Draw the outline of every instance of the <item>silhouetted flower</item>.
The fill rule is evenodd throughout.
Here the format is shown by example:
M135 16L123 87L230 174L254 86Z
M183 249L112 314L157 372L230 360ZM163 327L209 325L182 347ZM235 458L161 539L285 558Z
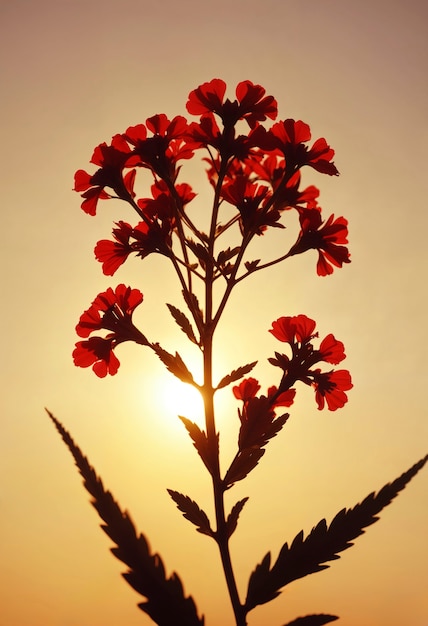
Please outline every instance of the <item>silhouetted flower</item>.
M233 126L239 119L245 119L251 128L255 127L259 121L264 121L268 117L275 120L277 114L277 101L271 96L265 96L265 89L259 85L255 85L249 80L240 82L236 88L236 100L232 101L228 99L224 100L226 89L226 83L220 79L214 79L201 85L190 93L186 107L189 113L196 115L204 115L208 113L215 113L221 118L225 126Z
M319 369L312 372L313 378L313 385L315 389L315 395L319 410L323 409L326 401L329 410L333 411L344 406L348 399L345 391L349 390L353 387L350 374L347 370L340 370L322 373Z
M323 408L325 399L330 410L334 410L344 405L348 399L344 392L352 388L351 378L349 372L342 370L324 373L319 369L312 369L316 363L323 362L338 364L345 358L344 345L331 334L327 335L321 342L319 349L315 348L312 341L319 336L315 331L315 322L303 314L295 316L284 316L273 322L270 331L279 341L289 344L291 351L291 356L275 352L275 358L270 358L268 362L283 369L283 376L277 392L284 392L292 388L296 382L300 381L315 388L316 398L319 410Z
M303 166L307 165L322 173L333 175L338 175L338 171L331 159L334 157L334 150L329 146L324 138L320 138L315 141L310 149L306 144L311 138L311 133L310 128L305 122L290 119L274 123L270 130L264 133L264 147L269 150L277 150L284 155L288 166L297 169Z
M134 147L133 152L139 164L150 169L162 179L174 181L178 172L176 165L179 160L192 158L194 146L189 139L187 120L182 116L176 116L170 121L165 114L158 114L146 119L146 125L140 124L128 128L123 136L126 141ZM153 134L148 136L147 129Z
M117 197L126 200L133 197L133 187L135 176L135 170L131 170L124 177L123 172L125 167L130 167L135 164L135 160L132 156L130 148L122 136L118 134L113 137L110 145L103 143L95 148L91 162L102 167L92 175L83 170L78 170L75 174L75 183L74 190L82 193L83 202L81 208L87 213L93 216L96 212L98 200L112 198L111 194L105 192L105 187L112 189Z
M135 309L143 300L143 294L138 290L119 284L114 291L111 287L96 297L91 306L81 316L76 331L79 336L86 338L94 331L105 329L111 332L104 337L92 336L86 341L78 342L73 353L74 362L77 366L86 367L93 365L94 372L100 377L104 377L108 373L114 375L118 370L119 362L113 352L116 346L126 341L133 341L142 345L148 345L147 338L132 324L132 315Z
M345 263L350 263L350 256L348 248L343 245L348 243L348 222L344 217L334 218L334 214L329 216L326 222L322 221L321 213L319 209L315 208L299 209L299 217L301 228L297 241L289 251L289 256L302 253L310 249L314 249L318 250L317 274L321 276L325 276L333 273L333 265L340 268Z

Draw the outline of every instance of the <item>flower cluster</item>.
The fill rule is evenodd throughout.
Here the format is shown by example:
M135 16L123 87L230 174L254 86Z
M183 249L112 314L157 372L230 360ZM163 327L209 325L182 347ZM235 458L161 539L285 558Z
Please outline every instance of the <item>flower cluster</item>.
M148 345L146 338L132 323L132 315L135 309L143 300L143 294L138 290L119 284L114 291L110 288L96 297L91 306L81 316L76 331L79 336L88 339L77 343L73 355L75 365L82 367L92 366L93 371L100 377L105 377L108 373L114 375L119 367L119 362L113 351L116 346L127 341L133 341L142 345ZM103 329L111 331L105 337L93 336L89 337L91 333Z
M176 321L191 340L204 351L208 337L218 321L233 287L251 273L310 250L318 252L317 275L325 276L349 262L347 219L331 215L324 219L319 202L319 190L313 185L301 186L304 167L332 176L339 175L333 160L334 151L323 137L312 141L310 127L300 120L286 119L278 121L277 101L262 87L247 80L236 85L235 99L226 98L226 83L217 77L190 92L186 106L188 113L200 119L190 123L180 114L171 119L164 114L157 114L113 137L110 145L103 143L96 147L91 160L98 168L93 175L79 169L75 175L75 190L82 194L82 209L89 215L96 215L99 201L114 197L128 203L140 218L135 225L123 220L116 221L111 238L98 241L94 251L105 275L114 275L132 254L141 260L154 252L170 259L179 278L184 299L192 317L192 323L177 308L170 309ZM266 424L275 419L275 408L293 404L297 380L314 387L318 407L333 410L344 405L347 391L352 385L346 370L323 372L314 366L320 362L337 364L345 357L342 344L329 334L316 350L313 345L315 322L300 316L279 318L272 326L271 333L290 348L290 355L276 353L269 361L283 370L279 387L270 387L265 395L257 395L260 389L256 378L247 378L233 388L235 396L242 401L241 424L248 423L262 410ZM173 357L157 344L150 344L132 322L132 313L143 297L140 292L123 285L99 295L81 318L76 328L78 335L87 339L77 343L73 356L75 364L82 367L92 366L98 377L116 373L120 364L113 350L120 342L131 341L153 348L171 371L184 372L181 356ZM191 159L199 150L204 150L208 179L214 190L210 232L204 233L190 213L196 195L189 183L178 181L183 161ZM266 235L270 228L285 228L290 210L297 211L299 227L294 244L277 258L251 261L243 260L253 237ZM224 291L217 311L201 311L194 291L194 280L201 281L207 295L218 278L224 279ZM153 176L149 197L138 198L134 192L137 173L142 167ZM218 249L222 234L236 227L237 246ZM101 328L110 331L105 337L88 336ZM267 119L274 121L270 127L266 126Z
M345 359L344 345L329 333L320 343L319 348L315 348L312 340L318 338L318 334L315 330L316 322L303 315L281 317L272 323L272 327L269 332L277 339L289 345L290 356L275 351L275 358L270 358L268 362L279 367L284 371L277 393L280 394L292 388L298 380L315 388L316 401L319 409L323 409L326 402L329 410L333 411L344 406L347 401L346 391L352 388L351 376L347 370L341 370L322 372L320 368L313 369L316 364L322 362L336 365Z
M262 124L268 119L276 120L278 113L276 100L265 92L264 88L247 80L237 84L235 100L225 99L226 85L221 79L214 79L191 91L186 105L189 113L200 117L199 121L190 123L181 115L170 120L165 114L157 114L113 137L110 145L103 143L95 148L91 162L100 167L93 175L81 169L76 172L74 189L82 194L82 210L95 216L99 200L118 198L130 204L141 220L134 226L120 220L113 231L113 240L101 240L94 249L106 275L112 275L133 251L141 258L157 252L187 265L191 273L202 278L197 267L204 264L205 235L192 221L186 206L196 197L189 183L177 183L182 161L191 159L199 149L207 150L207 175L216 192L217 228L223 232L238 222L246 247L254 235L263 235L270 226L284 228L282 221L284 211L294 209L299 213L300 229L295 243L286 254L270 263L313 249L318 251L317 273L323 277L350 260L347 244L347 222L345 218L331 215L324 219L317 199L319 192L313 185L301 189L301 170L306 166L333 177L339 173L333 161L334 151L323 137L311 143L310 126L299 120L287 119L275 122L269 129ZM153 174L152 197L137 199L134 189L137 168L145 168ZM220 219L220 205L222 201L234 208L236 215L225 224ZM249 125L248 133L238 133L238 126L243 121ZM188 258L191 249L196 259Z

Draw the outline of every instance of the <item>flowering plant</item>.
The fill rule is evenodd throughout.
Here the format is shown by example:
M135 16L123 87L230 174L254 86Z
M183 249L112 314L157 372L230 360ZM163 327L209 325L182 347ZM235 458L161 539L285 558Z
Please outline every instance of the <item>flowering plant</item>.
M110 239L98 241L94 250L104 274L112 277L132 254L143 259L151 254L161 254L170 261L180 285L185 312L172 304L167 305L174 321L200 352L202 378L190 371L180 354L169 352L135 326L132 313L143 303L143 293L122 283L99 294L81 316L76 328L79 338L72 356L78 367L91 367L97 376L116 375L120 365L117 354L119 344L130 341L151 349L173 376L197 389L203 398L205 423L200 425L179 416L212 482L215 517L212 521L193 499L169 488L168 493L186 519L217 544L237 626L245 626L250 610L275 598L292 581L324 569L364 531L427 461L427 456L400 477L353 508L341 510L329 525L322 519L306 537L300 532L291 543L285 543L273 565L268 552L250 574L245 601L240 597L228 544L248 497L238 501L226 514L224 494L256 468L270 440L283 429L290 415L284 409L292 406L300 383L313 388L318 409L334 411L344 406L353 383L347 369L335 369L345 358L344 344L329 333L320 340L315 321L303 314L278 317L269 331L278 342L278 349L269 360L277 372L275 383L262 394L260 382L250 375L257 362L241 365L217 381L213 380L213 339L233 289L253 274L313 249L317 254L316 273L323 278L350 261L347 219L330 215L326 219L318 202L319 192L315 186L302 187L302 172L307 167L322 175L337 176L333 150L323 137L311 143L310 127L303 122L290 119L266 123L277 118L277 102L264 88L247 80L237 84L235 99L226 98L226 83L216 78L191 91L186 105L188 113L199 118L191 123L182 116L155 115L95 148L91 161L97 168L93 174L79 169L75 175L75 190L83 196L81 207L88 215L96 215L100 201L117 198L131 206L139 218L135 226L122 220L116 222ZM204 624L191 597L186 597L178 575L167 577L160 556L152 553L144 535L138 535L129 516L121 510L61 423L49 413L75 460L103 523L103 528L116 545L112 552L129 567L124 579L146 599L138 606L161 626L195 626ZM229 386L238 402L239 431L235 455L226 469L220 467L219 453L220 437L216 424L214 397L219 390ZM189 183L180 181L182 164L202 150L213 195L212 209L201 216L191 207L196 195ZM294 210L298 227L294 243L274 259L251 258L251 243L258 237L268 237L272 228L285 228ZM136 175L143 167L153 178L150 197L138 198L135 189ZM334 615L306 615L287 625L318 626L338 619ZM206 233L196 218L207 220Z

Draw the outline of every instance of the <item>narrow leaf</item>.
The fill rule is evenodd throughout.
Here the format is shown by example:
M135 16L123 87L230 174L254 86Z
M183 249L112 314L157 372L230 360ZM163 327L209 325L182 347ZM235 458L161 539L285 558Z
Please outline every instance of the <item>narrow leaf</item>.
M190 322L186 316L179 309L172 305L167 303L167 306L170 312L177 324L190 340L197 345L199 345L194 333L192 326Z
M215 460L218 456L219 444L217 434L215 446L210 446L208 439L204 431L203 431L194 423L188 419L182 416L179 416L180 420L183 422L192 440L197 451L211 475L214 470L214 466Z
M221 379L216 388L217 389L223 388L233 382L237 381L252 370L257 363L257 361L251 363L233 370L229 375L227 375Z
M248 499L248 497L245 497L234 505L227 519L226 523L228 538L232 535L235 530L237 526L239 516L244 506Z
M204 617L199 619L193 597L185 597L181 580L176 573L166 578L164 565L160 556L151 552L147 539L141 534L137 535L132 519L127 512L122 511L110 492L105 490L102 481L64 427L48 410L47 412L72 455L84 481L84 486L93 498L91 502L103 521L101 527L116 545L111 551L120 560L130 568L122 577L140 594L147 600L139 604L139 608L151 617L154 622L160 626L176 626L180 624L187 626L204 626Z
M266 568L266 557L256 568L250 577L246 602L247 613L256 606L270 601L280 593L281 588L293 581L313 573L324 570L330 566L324 563L340 558L337 553L345 550L351 546L354 539L364 533L364 529L377 521L379 512L390 503L427 462L428 455L391 483L386 484L377 495L373 492L352 509L342 509L335 517L328 528L325 518L319 522L305 539L302 530L295 538L289 547L287 542L282 547L277 560L271 569Z
M338 616L323 614L316 614L312 615L308 615L303 617L300 617L284 625L285 626L323 626L328 623L335 621L340 618Z
M190 311L194 317L202 324L203 318L203 314L201 309L199 303L197 296L192 292L187 292L189 291L182 290L182 294L185 301Z
M178 508L183 514L184 518L188 520L196 526L198 532L213 537L215 533L211 530L209 519L203 510L198 506L196 502L190 499L189 497L171 489L167 489L169 494L176 504Z
M229 488L235 483L245 478L257 465L260 459L264 455L265 450L258 447L247 448L238 452L231 464L223 480L225 488Z
M165 350L157 343L151 345L152 346L157 355L167 368L167 369L184 383L194 384L194 380L192 375L183 361L181 357L177 352L173 355Z

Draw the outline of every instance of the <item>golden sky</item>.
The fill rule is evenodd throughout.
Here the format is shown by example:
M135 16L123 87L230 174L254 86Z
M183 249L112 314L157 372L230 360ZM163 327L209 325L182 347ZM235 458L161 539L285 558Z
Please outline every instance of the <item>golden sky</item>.
M81 212L79 196L72 191L74 170L87 167L95 145L156 113L184 114L188 92L214 77L224 78L233 97L235 85L245 78L261 84L278 99L280 120L291 117L310 123L314 138L325 137L335 150L339 179L305 171L304 183L320 186L323 211L348 218L352 263L327 278L316 277L314 252L255 276L237 289L219 332L219 376L244 363L260 359L255 375L268 387L272 370L266 360L278 346L267 331L278 316L303 313L314 319L322 337L331 332L345 344L354 385L344 410L318 412L310 390L301 388L284 432L271 442L259 467L233 490L228 503L251 496L231 545L242 593L249 574L269 549L275 557L284 542L382 487L427 453L426 364L428 184L426 147L428 143L428 9L425 1L241 0L154 2L143 0L0 0L2 167L2 324L0 463L0 626L135 626L153 623L135 607L140 598L120 578L123 566L113 558L70 456L43 411L45 405L65 424L111 490L163 558L169 571L177 570L210 626L233 623L214 543L190 528L167 495L166 487L188 494L211 514L210 482L169 401L156 408L156 396L175 393L154 354L134 346L122 346L119 374L100 380L89 370L74 368L71 357L78 318L98 293L121 282L140 288L146 298L136 317L140 327L170 351L189 349L163 303L182 304L170 270L158 256L128 262L113 278L104 276L92 253L95 242L110 236L112 220L132 218L115 202L103 204L96 219ZM280 625L308 612L339 614L342 626L426 626L428 618L427 473L426 469L330 569L291 584L279 598L249 614L249 626ZM230 389L221 395L219 424L224 434L224 455L232 450L238 420ZM192 163L188 178L203 200L211 194L202 172ZM281 245L281 233L274 232L264 250Z

